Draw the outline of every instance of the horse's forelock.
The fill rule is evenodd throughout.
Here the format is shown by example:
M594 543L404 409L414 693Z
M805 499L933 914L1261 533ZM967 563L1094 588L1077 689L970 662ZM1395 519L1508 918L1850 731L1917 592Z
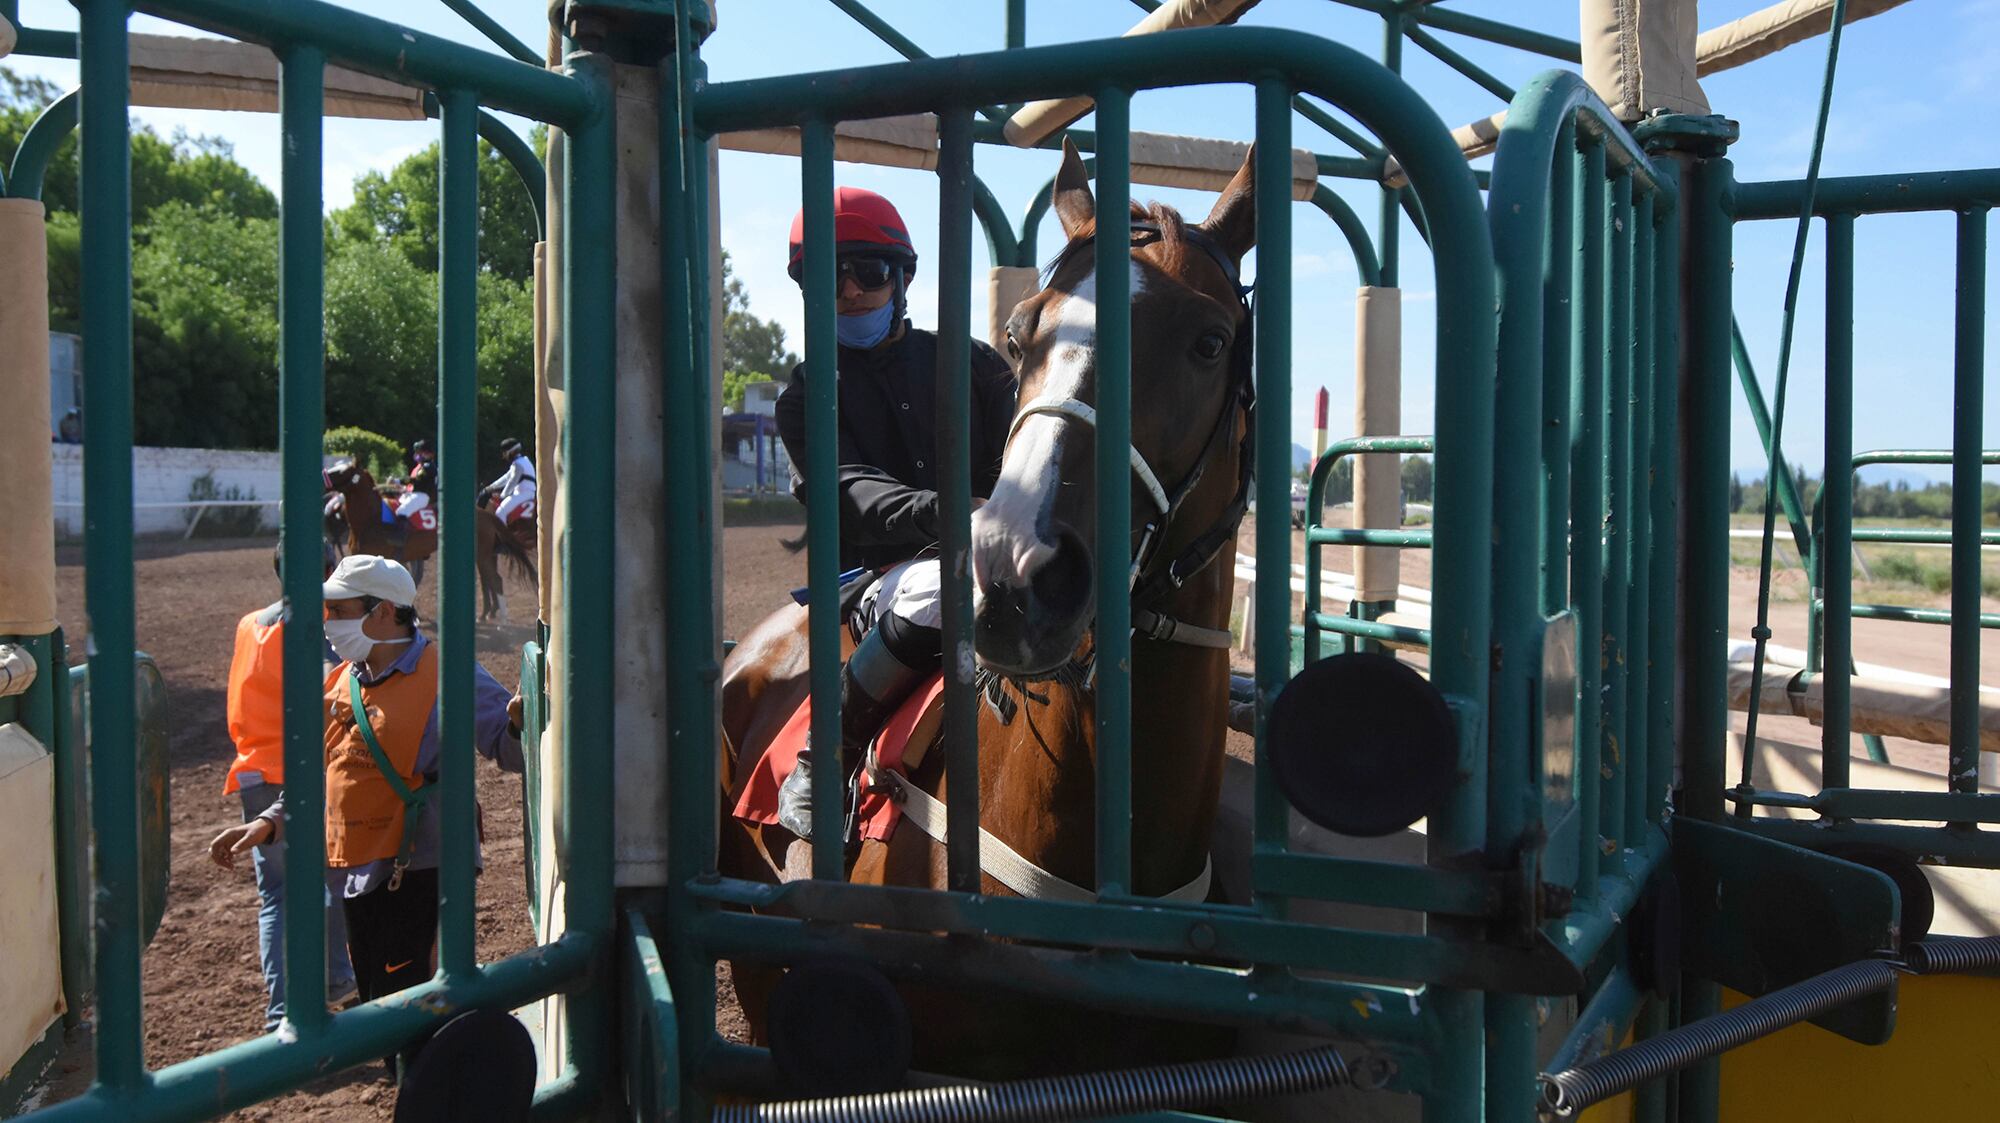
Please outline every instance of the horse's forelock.
M1151 224L1159 230L1159 239L1145 247L1155 255L1154 265L1170 275L1179 276L1185 266L1187 239L1185 235L1186 224L1178 210L1171 205L1159 202L1144 204L1136 202L1131 203L1130 214L1133 222ZM1069 241L1043 270L1043 282L1046 287L1074 257L1090 250L1094 243L1095 225L1094 220Z

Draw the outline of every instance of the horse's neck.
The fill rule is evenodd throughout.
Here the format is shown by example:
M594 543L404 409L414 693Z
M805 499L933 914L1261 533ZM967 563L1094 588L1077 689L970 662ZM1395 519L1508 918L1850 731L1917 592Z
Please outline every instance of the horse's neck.
M1162 895L1194 879L1205 861L1219 793L1227 714L1227 654L1220 650L1135 639L1132 646L1131 769L1133 828L1131 852L1136 889ZM1048 686L1046 704L1024 698L1011 723L1003 725L989 712L982 713L982 819L985 825L1036 864L1079 885L1092 883L1095 848L1095 697L1082 687ZM1157 608L1187 623L1204 627L1226 627L1229 585L1206 572Z

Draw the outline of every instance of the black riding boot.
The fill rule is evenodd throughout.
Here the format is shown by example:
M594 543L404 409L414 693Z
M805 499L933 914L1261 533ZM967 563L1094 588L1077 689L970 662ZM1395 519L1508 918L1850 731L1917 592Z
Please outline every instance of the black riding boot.
M866 635L843 670L841 681L841 731L839 755L843 781L859 766L864 751L884 723L927 673L905 665L884 646L879 628ZM812 770L813 750L809 737L807 746L800 751L796 767L779 791L777 815L780 825L802 839L811 840L813 816Z

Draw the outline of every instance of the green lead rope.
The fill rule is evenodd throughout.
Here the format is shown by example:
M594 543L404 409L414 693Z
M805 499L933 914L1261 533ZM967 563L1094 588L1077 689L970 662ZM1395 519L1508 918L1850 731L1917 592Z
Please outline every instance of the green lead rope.
M379 771L402 803L405 811L401 840L387 888L391 892L399 889L413 853L418 826L430 802L435 787L428 785L414 791L408 787L393 766L375 734L367 713L358 676L351 668L348 677L350 697L357 725Z

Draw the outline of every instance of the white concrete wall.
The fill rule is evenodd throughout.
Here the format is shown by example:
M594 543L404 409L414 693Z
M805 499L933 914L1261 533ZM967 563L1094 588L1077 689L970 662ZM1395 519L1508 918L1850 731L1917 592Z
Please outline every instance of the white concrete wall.
M212 474L217 490L225 494L234 486L244 499L279 500L282 480L280 454L275 451L260 451L135 447L133 451L134 473L134 530L139 535L179 535L186 531L193 509L186 507L157 508L145 504L188 502L192 483L205 474ZM58 537L75 538L83 534L83 445L52 445L54 460L53 489L54 515ZM279 509L276 504L259 508L264 528L276 528Z

